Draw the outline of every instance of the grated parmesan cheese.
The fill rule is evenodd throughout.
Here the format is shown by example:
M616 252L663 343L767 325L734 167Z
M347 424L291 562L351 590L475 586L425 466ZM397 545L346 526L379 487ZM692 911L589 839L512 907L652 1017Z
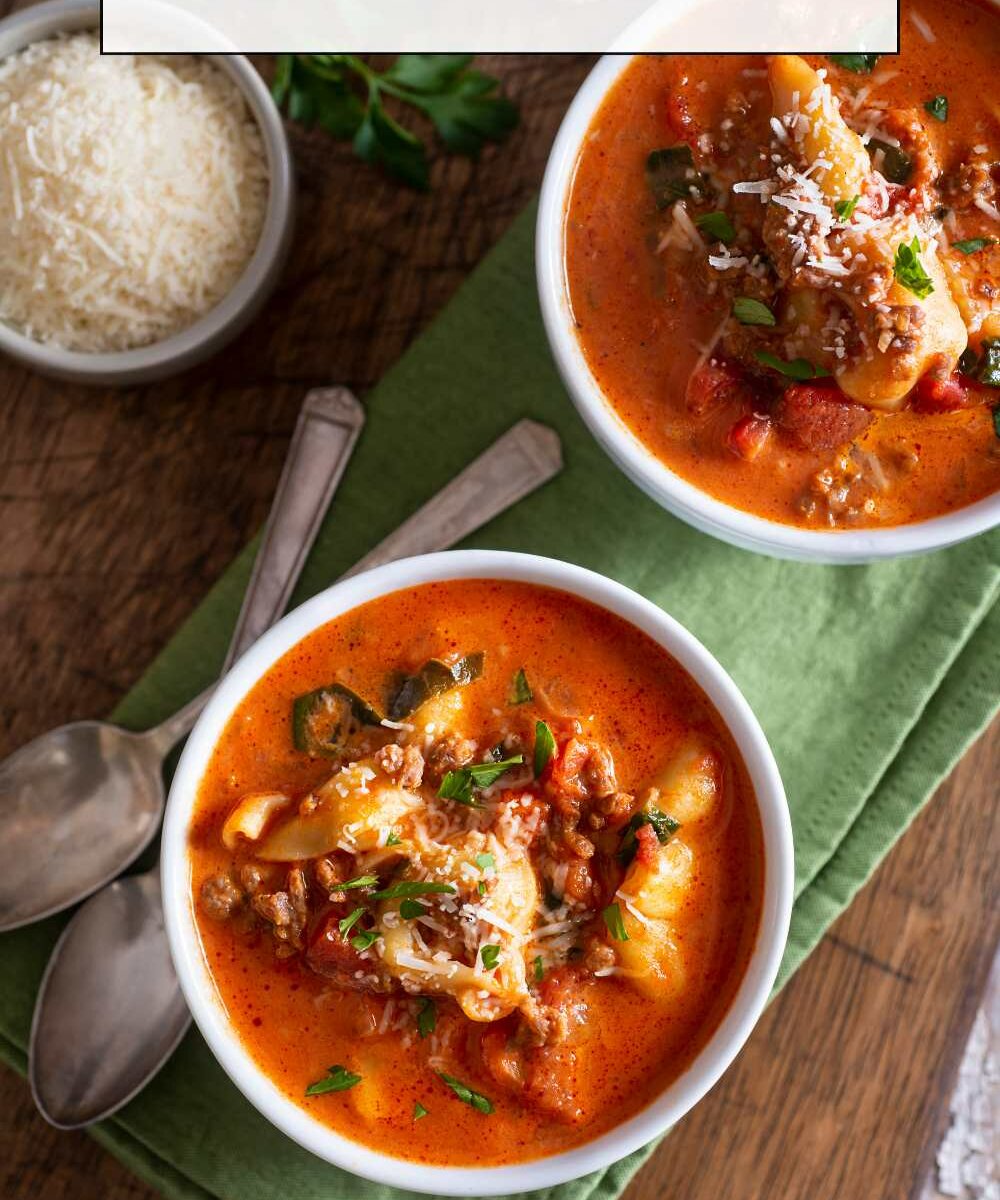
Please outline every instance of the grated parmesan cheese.
M242 275L257 245L266 212L269 178L261 136L237 85L210 61L193 57L101 56L93 33L38 42L0 63L0 318L41 342L85 352L120 351L162 340L194 322L217 304Z
M1000 221L1000 211L995 204L989 201L984 197L976 197L974 201L975 206L988 216L997 221Z
M915 10L909 10L909 17L913 25L921 35L928 43L933 44L937 40L932 28L927 20L919 13Z

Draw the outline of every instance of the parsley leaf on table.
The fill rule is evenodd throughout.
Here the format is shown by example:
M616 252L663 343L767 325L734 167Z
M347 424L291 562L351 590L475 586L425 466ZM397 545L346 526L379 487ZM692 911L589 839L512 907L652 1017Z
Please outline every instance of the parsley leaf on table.
M518 107L498 93L499 81L470 67L471 54L400 54L386 71L380 72L356 55L338 54L283 55L279 56L272 92L279 107L284 107L290 118L307 126L319 125L337 139L351 140L356 154L364 160L380 166L409 185L424 191L429 185L427 149L422 139L395 119L385 108L386 96L420 111L431 121L445 147L451 152L475 158L487 142L503 140L518 124Z

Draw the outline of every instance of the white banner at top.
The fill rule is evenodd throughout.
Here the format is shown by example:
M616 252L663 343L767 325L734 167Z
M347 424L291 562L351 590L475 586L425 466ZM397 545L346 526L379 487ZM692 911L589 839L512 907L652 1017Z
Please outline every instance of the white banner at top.
M681 0L522 0L503 0L502 4L469 0L106 0L102 4L102 45L106 52L206 52L226 48L249 52L594 52L895 52L898 48L898 0Z

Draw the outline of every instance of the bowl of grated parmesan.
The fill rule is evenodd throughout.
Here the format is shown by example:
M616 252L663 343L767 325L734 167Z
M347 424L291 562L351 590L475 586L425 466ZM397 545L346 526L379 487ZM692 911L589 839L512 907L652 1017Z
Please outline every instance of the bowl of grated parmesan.
M291 243L294 213L294 184L290 151L280 117L264 82L246 58L232 53L177 55L100 55L98 4L93 0L51 0L0 21L0 351L47 374L79 383L132 385L172 375L203 360L237 335L259 311L276 283Z

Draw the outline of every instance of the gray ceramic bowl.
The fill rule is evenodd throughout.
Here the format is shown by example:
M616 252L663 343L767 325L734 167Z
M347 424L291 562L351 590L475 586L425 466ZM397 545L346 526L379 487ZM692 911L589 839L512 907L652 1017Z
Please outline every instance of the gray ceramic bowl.
M231 291L214 308L185 329L161 341L132 350L106 353L86 353L44 345L0 321L0 352L48 375L77 383L115 385L139 384L173 375L209 357L237 335L260 310L276 283L291 243L294 220L294 180L291 153L279 113L261 77L245 56L234 54L207 55L237 83L259 125L265 147L270 177L268 204L260 239L248 266ZM49 0L0 21L0 59L58 33L99 28L100 20L99 0Z

